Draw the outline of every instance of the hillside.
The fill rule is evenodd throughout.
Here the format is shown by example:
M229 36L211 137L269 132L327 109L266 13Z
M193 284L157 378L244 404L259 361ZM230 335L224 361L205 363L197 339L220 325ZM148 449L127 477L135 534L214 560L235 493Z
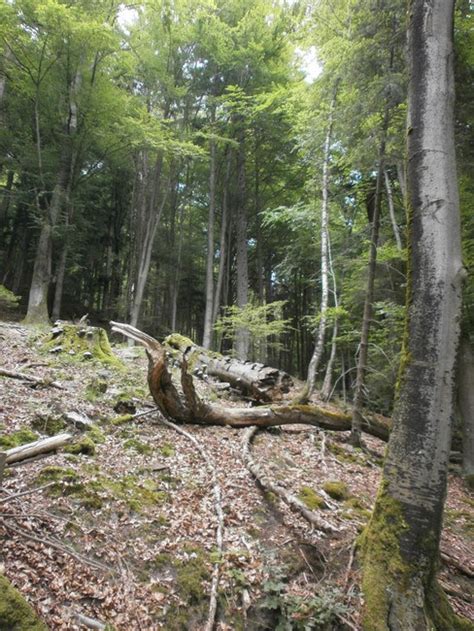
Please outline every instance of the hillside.
M244 429L190 426L184 428L206 453L207 462L190 438L161 423L157 414L133 416L154 407L146 383L146 361L143 349L116 344L112 350L122 365L111 365L65 353L52 353L43 343L49 334L4 321L0 325L0 368L41 379L43 384L0 376L0 444L4 449L72 428L64 422L64 415L73 411L92 419L93 427L84 432L76 429L73 444L58 452L7 468L0 497L1 571L24 595L50 629L83 629L97 620L118 630L203 629L207 619L213 569L219 567L217 629L358 629L361 600L354 542L370 515L377 488L385 443L366 435L367 452L349 446L345 432L333 433L305 426L288 426L258 433L251 446L252 458L262 466L270 480L285 488L319 516L329 532L320 531L270 493L262 490L244 464L242 445ZM441 583L456 611L474 621L472 500L453 468L450 477L442 545ZM220 490L224 522L222 555L216 551L216 505L212 474L213 467ZM222 398L227 405L237 405L235 392L216 391L212 383L198 382L200 395L212 401Z

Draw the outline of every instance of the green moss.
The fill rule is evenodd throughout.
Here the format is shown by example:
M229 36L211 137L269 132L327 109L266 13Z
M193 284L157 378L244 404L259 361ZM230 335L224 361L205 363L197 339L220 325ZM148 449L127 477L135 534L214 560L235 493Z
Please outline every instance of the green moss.
M189 548L187 560L175 560L174 565L176 576L176 590L179 597L180 603L173 603L167 613L165 623L166 631L184 631L195 628L201 628L202 624L206 619L208 604L208 591L204 586L204 582L210 580L210 573L207 561L207 554L197 547L193 546Z
M332 481L328 481L323 484L323 488L326 493L332 498L338 501L340 501L348 499L350 494L346 485L343 481L333 480Z
M123 443L124 448L128 449L132 449L141 454L149 455L153 453L153 448L149 445L139 440L134 438L130 438Z
M47 414L37 413L31 424L32 428L39 432L49 436L53 436L63 431L66 427L66 423L61 415Z
M104 434L97 425L92 425L86 432L87 436L89 436L95 444L102 444L104 443L106 439Z
M47 626L40 620L35 612L22 596L19 591L14 588L4 576L0 574L0 629L11 631L47 631Z
M64 449L67 453L74 454L82 454L91 456L95 454L96 448L95 444L91 437L86 435L82 437L79 441L65 447Z
M88 383L86 387L84 396L87 401L92 402L96 401L100 396L106 392L108 386L107 382L101 379L95 378Z
M63 331L58 337L50 337L44 344L44 350L50 350L56 347L60 346L63 352L63 356L73 360L84 360L84 353L90 353L94 359L102 363L117 367L123 367L122 363L113 353L105 330L101 328L77 326L72 324L62 324Z
M110 421L112 425L117 426L119 426L128 423L133 420L134 416L135 415L129 414L119 416L115 417Z
M474 491L474 474L467 474L463 476L464 482L468 489L472 491Z
M169 457L174 456L175 452L173 445L169 443L164 443L159 449L161 454L165 457Z
M455 614L445 594L436 582L428 594L427 603L427 607L429 619L433 621L436 631L474 631L474 623Z
M298 494L298 498L311 510L322 509L327 508L326 501L325 503L324 498L317 493L310 487L305 486L300 489Z
M23 445L38 440L38 434L26 428L23 428L11 434L0 436L0 449L5 450Z

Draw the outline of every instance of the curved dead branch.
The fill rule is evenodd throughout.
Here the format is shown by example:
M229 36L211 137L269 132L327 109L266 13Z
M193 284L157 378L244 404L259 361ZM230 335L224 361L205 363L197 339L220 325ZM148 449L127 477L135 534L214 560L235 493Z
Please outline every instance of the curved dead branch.
M112 329L139 342L145 347L149 361L148 378L149 389L160 411L178 423L189 423L207 425L229 426L237 428L256 426L260 428L290 424L307 424L335 431L351 431L351 415L338 410L312 405L299 405L291 404L244 408L227 407L217 404L211 404L201 401L195 390L192 377L188 372L186 353L181 363L181 384L183 396L173 383L168 369L165 349L157 340L127 324L112 322ZM364 431L386 441L390 430L390 420L382 417L375 416L369 419L364 419L363 426Z

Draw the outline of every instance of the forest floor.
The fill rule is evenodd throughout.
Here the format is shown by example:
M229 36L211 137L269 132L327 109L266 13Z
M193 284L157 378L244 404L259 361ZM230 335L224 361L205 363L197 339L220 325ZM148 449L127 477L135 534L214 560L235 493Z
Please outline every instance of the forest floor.
M124 367L105 366L94 360L82 361L66 354L53 354L43 347L45 333L3 321L0 325L0 368L42 378L44 386L0 376L0 449L64 430L63 414L72 411L87 415L94 423L93 429L78 435L74 447L18 466L8 466L0 496L0 570L24 595L51 630L85 629L77 614L107 623L117 630L202 629L206 620L213 562L220 561L219 601L216 630L242 629L359 629L361 598L354 541L368 519L378 485L385 445L376 438L365 437L370 454L350 447L345 433L327 432L303 425L258 432L251 452L270 477L305 502L338 532L329 535L318 531L273 495L263 492L245 466L242 456L243 429L189 426L185 429L201 443L216 469L221 489L224 518L223 554L216 560L216 518L212 479L195 445L186 437L161 424L153 414L134 419L125 413L150 409L153 404L146 385L146 359L142 348L113 347ZM451 471L442 542L443 560L439 577L456 611L474 620L473 502L456 471ZM214 400L219 396L228 405L242 405L225 392L218 395L209 383L197 382L200 395ZM63 389L51 388L51 381L59 382Z

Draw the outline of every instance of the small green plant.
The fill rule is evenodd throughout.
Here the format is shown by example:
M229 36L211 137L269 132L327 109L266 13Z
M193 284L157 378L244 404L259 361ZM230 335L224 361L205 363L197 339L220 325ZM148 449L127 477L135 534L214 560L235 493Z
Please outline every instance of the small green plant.
M311 510L327 508L327 505L323 497L318 494L310 487L305 486L300 489L298 494L298 498Z
M0 307L4 307L11 308L17 307L20 300L21 300L21 296L16 295L2 285L0 285Z
M333 480L332 481L328 481L323 484L323 488L326 493L332 498L338 501L345 500L349 498L350 494L346 485L343 481Z

